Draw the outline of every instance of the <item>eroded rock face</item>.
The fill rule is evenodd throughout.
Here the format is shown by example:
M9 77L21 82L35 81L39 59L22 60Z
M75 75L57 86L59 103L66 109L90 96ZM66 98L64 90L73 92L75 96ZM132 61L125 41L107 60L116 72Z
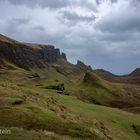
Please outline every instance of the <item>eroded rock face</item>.
M84 77L83 82L87 83L92 81L92 77L90 73L91 72L86 72Z
M67 58L65 53L63 51L62 54L61 54L63 58L67 61Z
M63 57L60 55L60 50L53 47L55 46L43 46L41 48L43 49L41 51L42 55L42 59L43 59L48 62L56 62L59 57Z
M25 44L14 44L0 41L0 56L1 60L2 58L7 60L15 64L20 67L27 69L34 67L44 68L44 67L50 63L58 63L56 62L60 59L64 59L66 62L66 57L65 55L60 53L60 50L51 45L38 45L38 47L36 48L34 48Z
M83 62L79 60L78 60L76 65L81 69L86 71L89 70L89 71L93 69L92 68L90 65L87 65Z

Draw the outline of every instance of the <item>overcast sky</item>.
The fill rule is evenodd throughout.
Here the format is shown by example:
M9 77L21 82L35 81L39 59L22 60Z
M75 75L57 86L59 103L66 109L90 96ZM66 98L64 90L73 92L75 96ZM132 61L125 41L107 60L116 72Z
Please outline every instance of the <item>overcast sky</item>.
M140 67L140 0L0 0L0 33L21 41L26 42L33 42L40 43L53 44L62 51L66 53L69 61L76 64L77 59L79 59L90 65L94 68L103 68L112 72L116 74L122 74L130 72L137 67Z

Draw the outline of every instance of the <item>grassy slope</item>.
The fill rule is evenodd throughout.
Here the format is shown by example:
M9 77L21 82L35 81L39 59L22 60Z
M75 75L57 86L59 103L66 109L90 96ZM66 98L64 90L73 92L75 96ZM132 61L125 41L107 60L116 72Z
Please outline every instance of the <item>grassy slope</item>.
M86 100L92 102L90 103L95 103L110 106L117 107L126 108L130 106L140 106L140 101L139 103L140 95L140 86L136 85L125 84L111 83L106 81L102 79L93 72L88 72L89 76L89 79L85 82L83 81L79 84L75 86L75 93L72 91L76 96L83 100ZM69 86L69 91L71 90Z
M8 71L5 75L0 75L0 127L5 128L11 129L12 133L11 135L1 135L0 139L4 138L12 140L17 139L57 139L63 140L70 139L110 139L125 140L123 139L132 140L136 140L140 139L140 115L133 114L117 109L91 104L86 103L81 101L73 96L68 96L59 94L54 90L45 89L44 86L49 84L57 79L66 83L67 90L72 90L69 92L76 92L73 95L81 89L86 90L89 97L92 91L96 92L95 97L101 99L103 95L110 99L112 96L107 94L107 90L113 85L109 85L94 75L94 80L96 81L91 81L91 85L83 83L78 87L79 83L72 84L66 77L57 73L54 69L42 71L34 70L42 76L46 73L46 77L41 80L37 78L31 78L32 73L20 69L13 66L16 69ZM92 84L96 85L93 89ZM102 93L102 96L97 94ZM101 86L97 84L99 82ZM39 84L43 84L43 86Z

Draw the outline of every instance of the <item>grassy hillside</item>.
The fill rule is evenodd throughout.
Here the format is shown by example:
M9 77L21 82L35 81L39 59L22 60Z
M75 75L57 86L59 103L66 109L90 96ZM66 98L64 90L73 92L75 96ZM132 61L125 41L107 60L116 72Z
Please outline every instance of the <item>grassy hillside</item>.
M76 74L72 73L69 75L65 76L66 81L64 81L66 89L64 92L65 94L69 94L75 96L79 99L86 102L93 103L101 105L109 106L113 107L122 108L136 107L140 106L140 86L138 85L114 83L109 82L104 80L97 75L94 71L89 71L91 72L77 72L80 74ZM62 79L61 79L62 81L64 80Z
M47 140L51 139L64 140L82 139L91 140L99 140L103 139L108 140L114 140L112 139L123 140L125 139L130 140L140 140L140 115L131 113L121 110L104 106L86 103L87 101L90 102L105 105L111 105L107 102L111 101L117 97L125 98L130 96L125 88L130 87L129 91L132 90L131 85L113 84L107 82L98 77L97 75L91 72L87 73L84 78L84 72L80 72L79 75L75 74L75 70L72 66L68 69L65 67L62 74L53 67L47 68L43 70L37 69L32 69L32 71L26 71L6 62L0 65L4 67L0 71L0 129L7 129L11 130L11 135L0 135L0 139L13 140L26 140L24 139L33 140ZM60 83L64 83L65 87L65 91L60 91L53 89L47 89L46 87L59 84ZM139 87L133 86L133 90L135 90L135 94L139 91Z
M22 43L1 35L0 36L0 45L1 49L0 54L0 140L75 140L130 140L140 140L140 86L138 85L112 83L104 80L91 69L91 67L86 65L79 60L76 65L70 64L67 60L65 54L61 52L52 45L42 45L26 43ZM9 133L2 133L2 129Z

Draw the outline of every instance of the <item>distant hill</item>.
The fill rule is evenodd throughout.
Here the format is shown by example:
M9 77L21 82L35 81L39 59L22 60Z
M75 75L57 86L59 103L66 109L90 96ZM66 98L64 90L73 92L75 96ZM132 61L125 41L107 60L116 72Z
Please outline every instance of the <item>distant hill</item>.
M136 68L133 72L128 75L130 76L140 76L140 68Z
M99 69L95 70L96 73L104 79L111 82L125 83L136 84L140 84L140 68L136 68L134 71L129 74L125 75L120 75L122 76L116 75L115 75L105 70L101 69Z

